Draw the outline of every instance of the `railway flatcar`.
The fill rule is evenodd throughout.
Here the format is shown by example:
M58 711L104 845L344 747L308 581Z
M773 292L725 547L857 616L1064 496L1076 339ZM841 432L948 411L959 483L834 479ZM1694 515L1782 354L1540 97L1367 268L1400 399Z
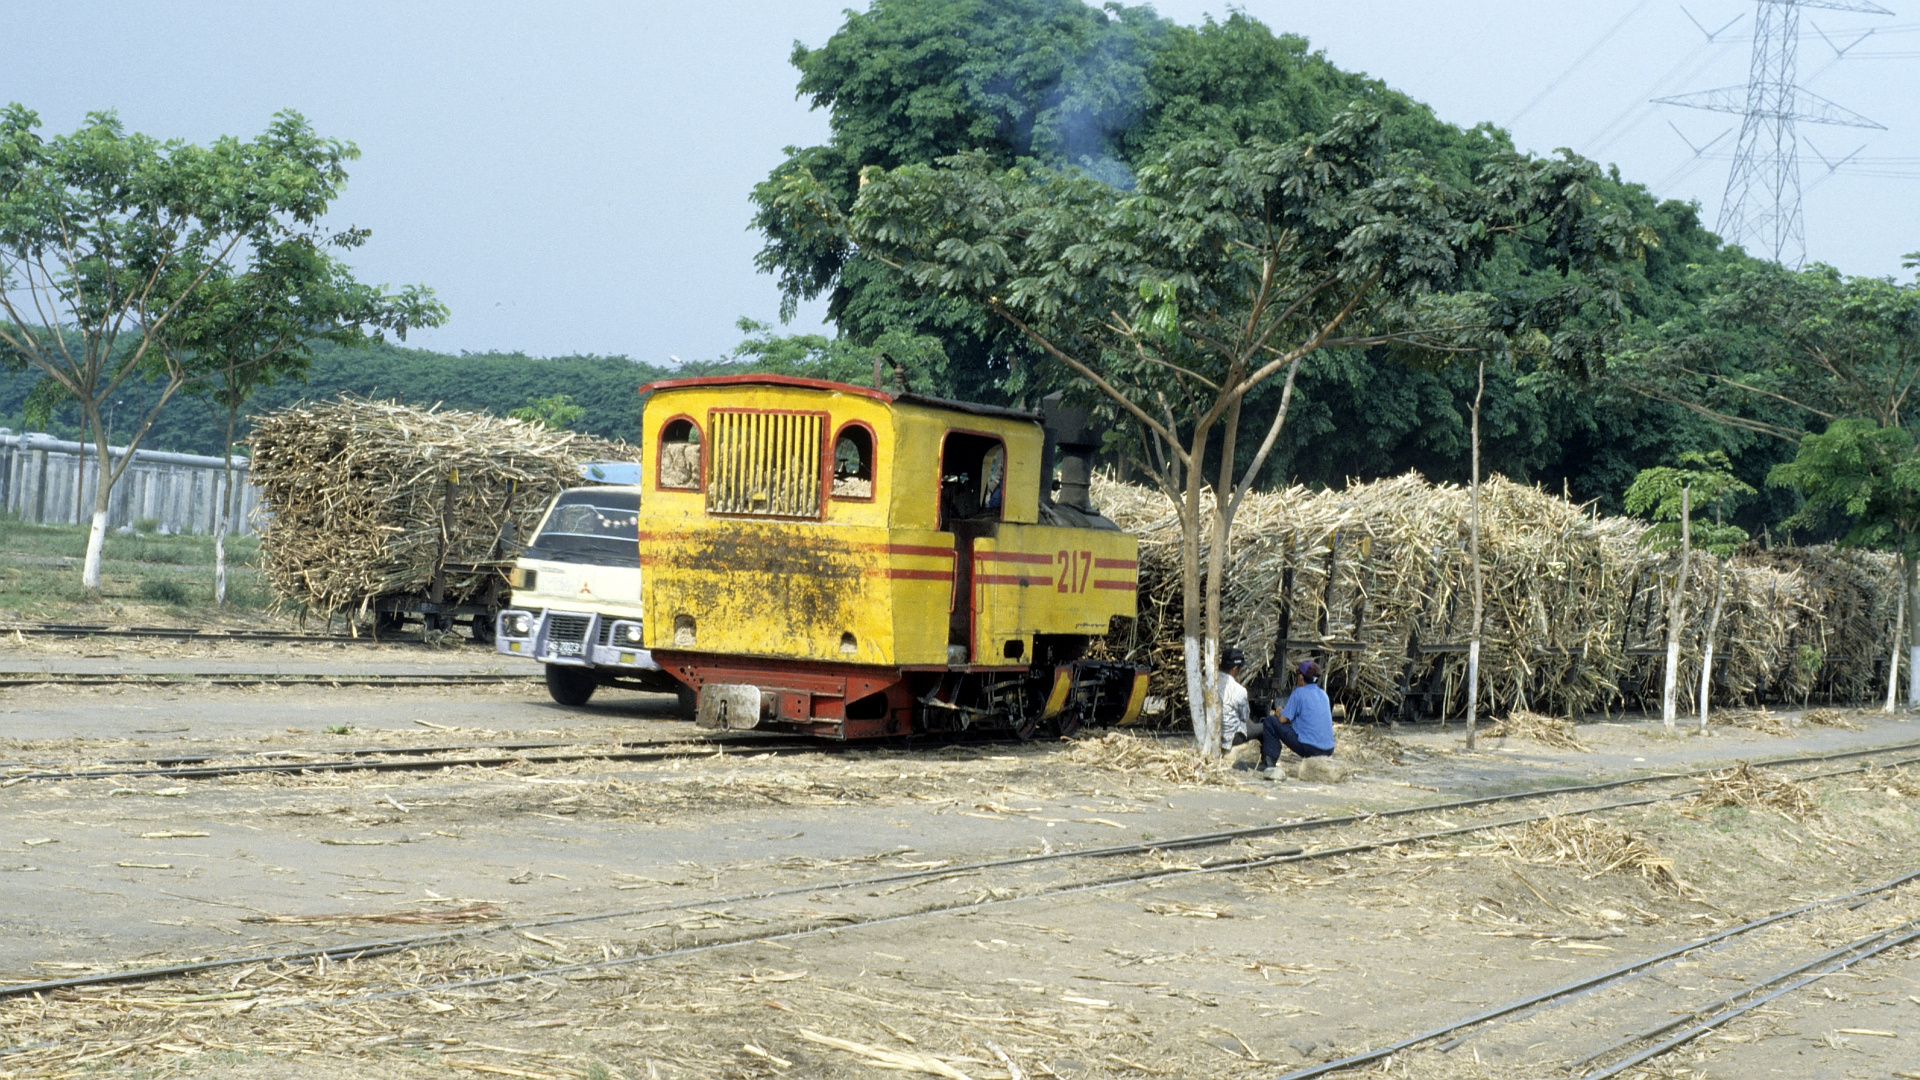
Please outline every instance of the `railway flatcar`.
M707 728L784 730L846 740L982 728L1065 735L1085 725L1132 722L1146 698L1146 671L1088 655L1117 619L1134 617L1137 589L1137 542L1090 506L1087 490L1094 444L1083 413L1050 400L1045 415L790 376L736 375L651 383L641 426L647 457L638 527L644 637L656 663L697 692L696 721Z

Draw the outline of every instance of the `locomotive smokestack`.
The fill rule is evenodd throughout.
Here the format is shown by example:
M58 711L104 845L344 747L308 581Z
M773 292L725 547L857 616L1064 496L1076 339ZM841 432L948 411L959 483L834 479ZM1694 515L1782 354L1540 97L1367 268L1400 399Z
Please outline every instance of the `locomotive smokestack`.
M1052 467L1057 459L1059 475L1059 490L1055 498L1058 503L1093 514L1089 491L1094 455L1101 447L1100 437L1091 430L1089 413L1085 408L1064 404L1064 392L1057 392L1042 399L1042 414L1049 448L1047 473L1043 480L1051 480ZM1043 482L1043 491L1052 485Z

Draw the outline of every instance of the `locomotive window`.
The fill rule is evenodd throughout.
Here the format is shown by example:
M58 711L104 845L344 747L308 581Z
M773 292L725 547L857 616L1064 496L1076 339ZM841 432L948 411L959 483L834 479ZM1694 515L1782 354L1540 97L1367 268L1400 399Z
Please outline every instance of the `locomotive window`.
M663 489L698 490L701 485L701 430L692 419L676 418L665 424L661 430L658 460L658 486Z
M951 431L944 441L941 464L940 509L941 529L947 529L949 522L972 520L992 521L1001 517L1006 468L1006 452L1000 440L991 437Z
M862 425L850 424L843 428L836 440L833 458L833 478L832 493L835 498L852 499L869 499L873 497L874 474L874 456L873 437L871 431Z

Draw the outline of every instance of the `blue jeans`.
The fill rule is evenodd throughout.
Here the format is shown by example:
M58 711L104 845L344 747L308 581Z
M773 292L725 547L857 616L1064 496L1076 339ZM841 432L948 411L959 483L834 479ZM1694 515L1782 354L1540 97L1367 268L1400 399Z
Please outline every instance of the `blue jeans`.
M1261 735L1263 761L1269 765L1279 762L1281 746L1291 750L1300 757L1330 756L1334 751L1330 748L1318 748L1302 742L1296 734L1292 722L1270 715L1264 719Z

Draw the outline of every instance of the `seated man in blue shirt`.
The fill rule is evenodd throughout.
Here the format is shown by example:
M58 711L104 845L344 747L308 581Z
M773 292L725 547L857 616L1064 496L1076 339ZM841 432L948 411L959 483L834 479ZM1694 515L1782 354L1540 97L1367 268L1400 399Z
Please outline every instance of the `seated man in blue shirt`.
M1295 686L1284 707L1263 719L1261 772L1271 778L1276 775L1282 745L1302 758L1332 755L1335 746L1330 703L1319 683L1321 668L1315 661L1305 661L1298 666Z

